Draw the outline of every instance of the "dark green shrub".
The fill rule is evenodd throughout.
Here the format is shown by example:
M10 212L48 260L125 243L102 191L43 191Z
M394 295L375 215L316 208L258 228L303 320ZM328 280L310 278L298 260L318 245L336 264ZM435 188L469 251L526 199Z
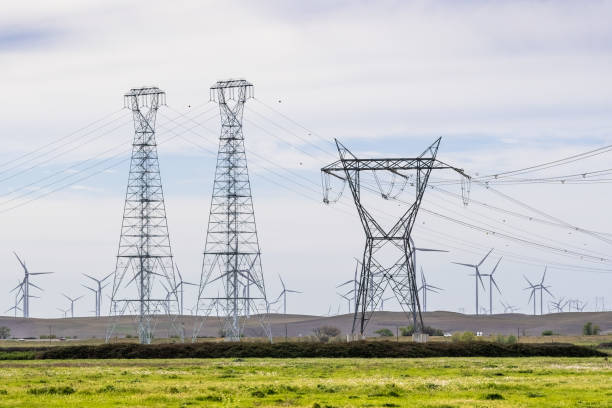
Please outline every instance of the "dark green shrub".
M551 336L553 335L553 331L551 330L545 330L540 334L543 336Z
M434 328L430 326L424 326L423 329L423 333L427 334L430 336L443 336L444 334L443 330ZM414 333L414 329L412 325L409 326L400 328L400 334L403 336L412 336Z
M10 336L10 332L11 332L10 328L9 328L5 326L0 326L0 339L8 339Z
M27 393L34 395L43 395L47 394L52 395L69 395L74 393L76 391L70 386L61 386L57 387L48 387L29 389Z
M185 343L142 345L134 343L119 343L99 345L86 345L37 347L5 348L5 353L13 352L30 353L32 358L43 359L100 359L119 358L123 359L184 358L312 358L316 357L339 358L359 357L363 358L384 357L390 358L445 357L469 357L473 356L492 357L521 357L538 356L561 357L587 357L604 356L607 355L593 348L561 343L522 344L500 344L486 341L476 342L431 342L427 343L366 341L322 343L318 342L304 342L260 343L243 341L245 342L221 342Z
M497 393L489 393L491 394L486 394L484 397L484 399L489 400L503 400L504 398L501 394Z

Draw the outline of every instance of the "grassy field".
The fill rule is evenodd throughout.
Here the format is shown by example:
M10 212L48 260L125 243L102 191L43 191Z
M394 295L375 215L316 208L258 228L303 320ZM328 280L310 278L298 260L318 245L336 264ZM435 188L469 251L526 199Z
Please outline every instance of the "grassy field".
M435 358L429 359L284 359L128 360L18 361L0 361L0 407L56 407L77 406L98 407L125 406L180 407L196 406L227 407L439 407L612 407L612 363L604 358Z

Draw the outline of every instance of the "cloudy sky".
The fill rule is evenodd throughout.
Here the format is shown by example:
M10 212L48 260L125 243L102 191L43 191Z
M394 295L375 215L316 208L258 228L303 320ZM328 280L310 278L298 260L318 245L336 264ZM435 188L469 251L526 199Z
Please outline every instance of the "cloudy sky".
M612 144L612 53L611 2L498 2L310 1L146 2L98 1L10 2L0 16L0 71L4 103L0 112L0 276L1 282L0 313L12 306L10 290L22 276L12 250L24 257L32 271L55 271L34 281L46 290L32 301L31 314L43 317L58 316L67 305L61 294L84 295L82 272L103 275L114 270L132 134L131 117L123 107L122 94L132 87L152 84L166 90L168 104L158 115L159 152L172 244L178 265L191 282L199 279L214 170L219 117L207 90L218 79L243 77L255 84L255 99L247 103L244 126L265 276L270 294L278 294L280 273L289 287L305 292L290 299L288 312L324 314L347 306L336 294L335 285L351 278L355 259L363 251L363 232L348 193L336 205L323 205L319 169L338 156L332 141L336 137L359 156L413 156L442 135L439 158L477 176L526 167ZM472 184L470 205L463 207L456 173L434 174L435 189L428 190L413 234L417 245L450 250L445 254L421 253L418 261L432 284L445 289L428 297L428 309L473 312L474 283L467 269L450 262L477 262L490 248L496 248L484 268L488 270L503 255L497 274L502 295L495 293L494 311L501 311L500 299L529 312L523 275L535 281L548 264L547 281L554 296L581 299L593 310L596 297L609 295L612 284L609 236L582 233L571 226L599 232L612 232L612 197L608 183L521 183L495 185L495 191ZM553 177L609 169L611 152L518 178ZM371 195L366 203L388 224L390 213L406 208ZM78 315L90 315L94 299L89 295L77 304Z

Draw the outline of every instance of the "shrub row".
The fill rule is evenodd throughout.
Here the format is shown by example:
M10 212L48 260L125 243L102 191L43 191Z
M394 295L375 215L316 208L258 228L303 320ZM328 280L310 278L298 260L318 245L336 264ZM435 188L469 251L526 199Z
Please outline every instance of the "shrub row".
M383 357L394 358L405 357L409 358L428 357L524 357L533 356L578 357L607 356L605 354L592 348L560 343L546 344L502 344L486 342L445 343L375 342L362 341L349 343L280 343L274 344L245 342L233 343L159 344L153 345L125 344L110 344L91 346L67 346L55 347L43 350L33 350L36 359L99 359L120 358L124 359L143 358L229 358L252 357L285 358L316 357L359 357L366 358Z

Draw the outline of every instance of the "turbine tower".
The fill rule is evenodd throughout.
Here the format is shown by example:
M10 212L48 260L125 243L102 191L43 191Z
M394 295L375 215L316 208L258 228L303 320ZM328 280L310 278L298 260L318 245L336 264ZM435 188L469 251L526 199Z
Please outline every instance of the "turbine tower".
M493 300L493 286L495 286L501 296L501 291L496 282L493 276L502 259L502 257L500 257L500 258L493 269L490 274L480 274L481 276L490 278L489 279L489 302L490 300L489 314L493 315L493 308L492 310Z
M474 268L475 272L474 277L475 275L475 312L477 316L479 313L479 293L478 284L479 280L484 290L484 284L482 280L482 276L479 269L493 250L492 248L478 264L467 264L465 263L451 262L455 264L469 267Z
M238 341L244 333L244 324L251 314L255 314L266 336L271 339L271 331L265 317L268 306L261 263L261 258L250 184L242 125L244 106L247 100L253 97L253 85L244 79L218 81L210 90L211 100L219 104L221 120L221 129L213 189L198 297L198 310L202 306L205 314L209 313L218 305L224 318L223 329L227 340Z
M30 298L35 298L39 297L30 294L30 287L34 287L42 291L42 288L41 288L30 281L30 277L36 275L40 275L51 274L54 272L30 272L27 267L25 261L22 261L15 251L14 254L22 267L24 271L24 277L22 281L13 289L10 291L12 292L19 289L16 295L18 298L21 293L21 299L22 305L21 309L23 312L23 318L30 318L29 306L29 302Z
M357 331L361 336L365 335L366 327L375 307L369 309L371 295L375 305L382 299L387 288L391 289L403 310L410 316L416 333L422 333L423 324L416 280L415 249L411 240L411 234L416 218L431 172L435 169L452 169L463 175L463 170L444 164L436 159L441 138L437 140L418 157L406 158L383 158L359 159L337 140L335 140L339 155L339 160L321 169L323 178L323 202L329 203L329 197L331 178L340 179L348 183L366 238L352 329L353 335ZM396 198L389 189L383 190L378 176L398 177L405 185L409 181L414 188L415 198L405 211L390 228L383 228L380 222L366 208L361 196L362 188L368 188L367 184L362 182L362 176L372 175L377 182L382 199L387 200ZM389 264L387 257L383 257L380 252L382 248L397 260Z
M118 310L121 315L127 310L137 316L137 330L140 344L150 344L153 336L153 319L160 306L165 300L159 285L155 285L157 279L167 283L171 288L176 286L175 270L167 223L165 205L158 159L155 125L158 108L165 104L165 93L157 87L132 88L124 97L125 106L132 111L135 131L132 146L132 154L120 237L111 297L111 313ZM106 338L107 342L112 335L116 321L107 332ZM178 300L172 304L179 305Z

